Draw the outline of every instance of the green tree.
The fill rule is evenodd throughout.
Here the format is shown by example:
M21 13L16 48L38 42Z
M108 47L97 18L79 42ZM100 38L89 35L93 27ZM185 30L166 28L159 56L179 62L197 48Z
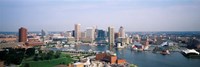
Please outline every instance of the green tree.
M50 51L46 54L45 59L46 60L51 60L53 58L54 52L55 51Z
M55 58L59 58L61 54L61 52L60 51L56 51L55 56Z
M29 48L27 49L25 55L26 53L26 57L29 57L34 55L35 53L35 48Z
M39 60L38 55L39 54L36 54L33 59L34 61L38 61Z

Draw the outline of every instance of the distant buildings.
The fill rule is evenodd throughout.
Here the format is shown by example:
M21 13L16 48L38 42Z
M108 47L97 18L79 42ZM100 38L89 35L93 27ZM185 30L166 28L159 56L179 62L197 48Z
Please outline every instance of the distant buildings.
M66 33L66 37L72 37L73 32L71 31L67 31Z
M119 36L120 36L118 32L116 33L114 33L114 39L117 40L115 39L119 38Z
M98 41L105 40L106 36L106 31L102 30L97 30L97 36L96 40Z
M42 29L41 32L41 34L43 42L45 41L48 34L45 30Z
M119 37L124 38L125 38L125 31L123 27L121 26L119 30Z
M95 37L95 29L92 27L88 27L86 30L86 38L90 40L92 43L94 41Z
M85 32L81 32L81 39L87 38L86 37L86 32L84 31Z
M75 24L75 31L74 29L75 36L75 40L78 41L80 40L81 34L80 28L80 24Z
M75 37L75 30L72 30L72 36Z
M47 36L48 33L44 30L42 28L41 33L42 37Z
M27 40L27 29L23 27L22 26L19 30L19 42L26 42Z
M111 48L115 45L114 32L114 28L112 27L108 27L108 39L110 47Z

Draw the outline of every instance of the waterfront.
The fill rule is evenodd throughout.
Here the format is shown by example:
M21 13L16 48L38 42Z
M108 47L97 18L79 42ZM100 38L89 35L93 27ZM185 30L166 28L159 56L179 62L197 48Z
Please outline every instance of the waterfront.
M126 59L129 63L132 63L138 65L138 67L159 67L157 66L162 67L198 67L200 66L199 62L200 64L200 59L196 59L188 58L184 57L181 53L177 52L171 52L171 54L169 55L164 55L156 53L152 53L151 51L144 51L142 52L132 51L128 48L124 48L126 49L114 49L114 50L116 53L118 57L118 58L122 58ZM85 50L89 50L91 49L97 51L106 51L107 48L108 50L108 46L102 45L104 46L92 46L84 45L80 45L75 48L77 49Z

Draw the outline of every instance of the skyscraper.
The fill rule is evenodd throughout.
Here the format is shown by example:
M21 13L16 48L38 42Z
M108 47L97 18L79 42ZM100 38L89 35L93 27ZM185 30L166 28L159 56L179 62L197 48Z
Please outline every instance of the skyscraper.
M79 41L80 37L81 37L80 24L75 24L75 40L78 41Z
M114 33L114 39L116 39L120 37L120 33Z
M125 38L125 31L123 27L121 26L119 30L119 37Z
M44 42L47 35L47 32L42 29L41 31L42 41Z
M86 38L90 39L92 42L95 38L95 29L92 27L88 27L86 30Z
M112 48L115 44L114 39L114 28L112 27L108 27L108 39L110 47L111 50Z
M105 38L106 36L106 31L102 30L97 30L97 37L100 38Z
M42 28L41 33L42 37L46 36L48 33L44 30Z
M85 32L81 32L81 37L82 39L86 38L86 32L84 31Z
M72 30L72 37L75 37L75 30Z
M19 42L26 42L27 40L27 29L23 27L22 26L19 30Z

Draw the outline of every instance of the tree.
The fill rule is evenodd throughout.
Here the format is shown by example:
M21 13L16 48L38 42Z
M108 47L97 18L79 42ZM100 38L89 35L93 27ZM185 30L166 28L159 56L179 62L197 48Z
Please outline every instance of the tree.
M130 67L138 67L136 65L132 64L131 63Z
M33 56L35 53L35 48L29 48L27 49L25 55L26 53L27 57Z
M29 67L31 66L27 63L25 63L24 67Z
M56 51L55 56L55 58L59 58L61 54L61 52L60 51Z
M36 54L33 59L34 61L38 61L39 60L38 55L39 54Z
M41 53L39 54L40 56L40 60L44 60L46 55L45 53Z
M50 51L46 54L45 59L45 60L49 60L53 58L54 52L52 51Z

